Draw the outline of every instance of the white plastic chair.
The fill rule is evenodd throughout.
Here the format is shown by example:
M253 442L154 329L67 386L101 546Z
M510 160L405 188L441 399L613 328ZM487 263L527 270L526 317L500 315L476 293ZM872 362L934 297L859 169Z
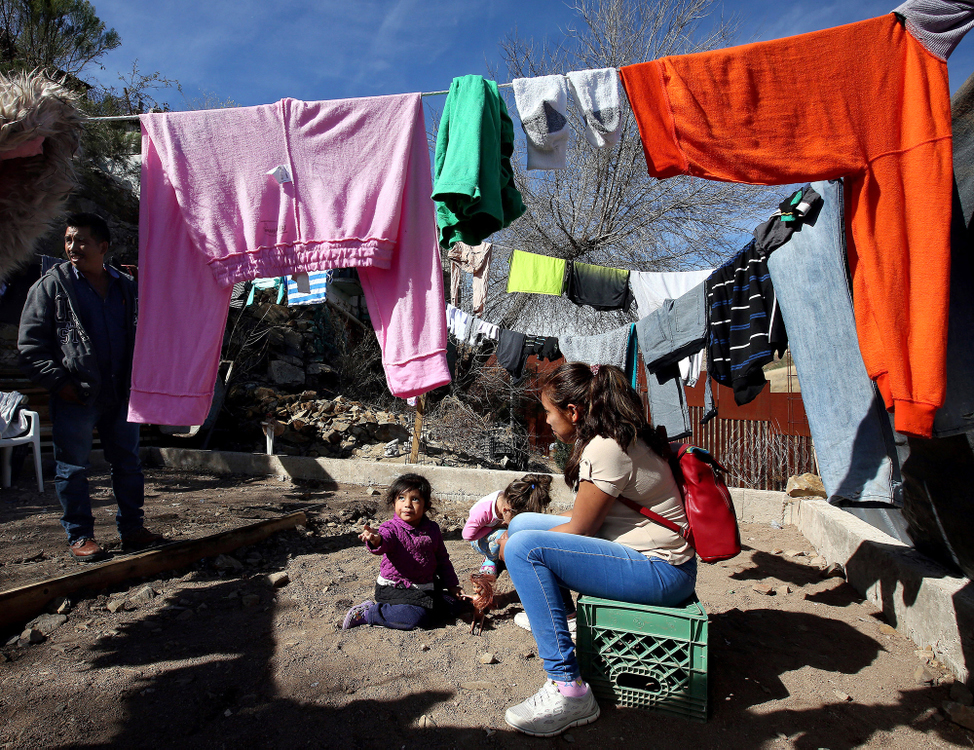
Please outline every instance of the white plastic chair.
M13 446L20 444L33 443L33 448L35 472L39 492L44 492L41 462L40 433L40 420L37 412L24 410L20 413L26 414L30 422L30 428L26 434L17 437L0 439L0 486L7 488L11 486L11 465Z

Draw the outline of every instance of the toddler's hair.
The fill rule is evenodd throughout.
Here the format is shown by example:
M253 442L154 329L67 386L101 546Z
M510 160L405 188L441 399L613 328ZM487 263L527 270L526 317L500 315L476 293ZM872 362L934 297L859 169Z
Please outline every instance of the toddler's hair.
M402 494L408 491L413 490L417 491L425 502L425 510L428 511L432 508L432 492L430 483L424 476L413 473L409 473L399 476L389 487L384 498L387 506L394 506L396 499Z
M551 500L549 492L552 480L551 476L540 474L528 474L510 483L503 493L507 499L514 515L524 512L544 513Z

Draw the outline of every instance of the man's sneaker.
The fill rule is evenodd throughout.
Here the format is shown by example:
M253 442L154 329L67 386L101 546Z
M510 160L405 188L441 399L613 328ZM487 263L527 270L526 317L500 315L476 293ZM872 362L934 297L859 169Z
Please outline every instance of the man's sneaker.
M168 541L164 536L152 532L143 526L136 530L130 531L121 535L121 545L122 551L127 552L140 551L152 546L156 546Z
M513 619L514 623L520 627L530 632L531 628L530 621L527 613L522 611L516 614ZM570 634L574 638L577 632L577 624L575 616L568 619L568 626Z
M554 681L548 678L545 683L537 693L522 703L507 709L505 716L506 723L517 730L533 736L548 737L557 735L570 728L585 725L595 721L600 716L600 709L589 686L584 697L574 698L563 696Z
M376 603L370 600L367 600L350 608L345 617L342 624L342 629L346 630L352 628L362 625L367 624L367 616L368 610Z
M107 558L107 553L91 538L83 537L69 543L69 550L71 554L76 560L87 563L99 561Z

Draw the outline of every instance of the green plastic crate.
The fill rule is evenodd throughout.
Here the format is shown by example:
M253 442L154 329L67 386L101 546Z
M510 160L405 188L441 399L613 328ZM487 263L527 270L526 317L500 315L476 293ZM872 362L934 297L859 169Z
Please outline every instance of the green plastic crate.
M673 608L640 605L583 596L578 601L576 649L582 676L592 687L598 700L630 707L650 709L699 721L706 721L708 706L708 680L707 657L708 615L695 597L683 607Z

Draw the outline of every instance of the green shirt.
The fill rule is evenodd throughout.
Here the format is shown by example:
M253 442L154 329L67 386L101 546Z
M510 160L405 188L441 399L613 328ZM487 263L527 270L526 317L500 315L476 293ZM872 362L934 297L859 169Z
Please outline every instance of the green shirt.
M482 76L470 75L453 79L446 101L437 137L434 161L434 185L432 197L435 202L440 246L448 250L457 240L475 246L522 215L526 210L519 192L514 184L510 158L513 152L514 136L513 125L495 81L486 81Z

